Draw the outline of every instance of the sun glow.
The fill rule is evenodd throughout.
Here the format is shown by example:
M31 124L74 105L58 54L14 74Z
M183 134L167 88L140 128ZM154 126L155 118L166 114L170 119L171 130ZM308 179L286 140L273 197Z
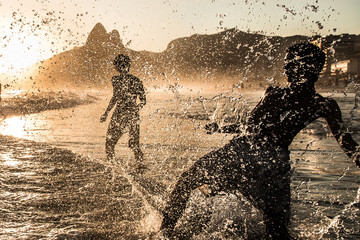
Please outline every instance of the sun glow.
M31 31L27 32L23 30L14 31L7 35L0 37L2 38L0 52L0 73L5 72L11 72L20 70L29 67L37 62L43 60L44 56L44 52L47 52L49 48L46 43L39 35L32 32Z
M3 123L1 124L0 129L0 134L4 135L8 135L13 136L18 138L22 138L26 136L27 132L26 131L26 119L22 117L16 117L13 117L5 119Z

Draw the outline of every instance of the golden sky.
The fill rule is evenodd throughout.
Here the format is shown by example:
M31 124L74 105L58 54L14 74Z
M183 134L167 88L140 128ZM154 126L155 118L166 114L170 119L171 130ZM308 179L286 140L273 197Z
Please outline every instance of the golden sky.
M307 35L320 34L322 35L348 33L360 34L360 0L209 0L136 0L132 1L118 0L20 0L0 0L0 37L1 41L0 56L0 73L12 70L17 70L61 52L84 44L89 33L97 22L101 22L109 32L115 28L119 31L124 44L134 50L163 51L171 40L195 34L209 34L219 32L225 29L235 27L242 31L261 32L267 35L277 35L286 36L298 34Z

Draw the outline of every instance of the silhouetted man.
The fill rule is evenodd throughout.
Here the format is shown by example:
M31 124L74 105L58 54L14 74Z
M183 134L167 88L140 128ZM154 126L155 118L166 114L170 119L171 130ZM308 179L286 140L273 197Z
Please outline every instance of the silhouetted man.
M173 237L175 225L185 209L191 191L205 184L215 193L222 191L238 190L263 212L266 226L266 238L271 239L286 239L290 238L288 230L290 211L290 171L289 152L288 148L295 136L304 128L316 119L321 117L325 118L332 133L344 151L355 163L359 168L359 149L358 145L344 127L339 107L335 100L323 97L315 91L314 85L323 67L325 60L325 54L313 44L305 43L294 45L287 50L284 68L288 78L289 86L283 88L277 87L270 87L266 90L265 95L250 114L245 132L235 137L227 144L218 150L211 152L198 160L191 168L182 174L171 194L169 202L163 213L164 217L161 227L164 236ZM239 128L235 125L226 128L226 132L239 132Z
M105 121L109 112L116 105L115 109L108 127L106 139L106 149L107 159L111 162L115 160L115 154L114 149L119 139L123 134L125 129L129 127L129 146L134 153L137 166L137 170L141 171L146 167L143 164L143 154L139 145L140 131L139 122L140 120L139 115L139 111L146 103L146 98L143 85L139 78L129 74L130 64L130 57L120 54L115 58L113 63L116 69L120 74L116 76L112 77L113 95L105 112L100 119L101 123ZM137 101L139 97L140 102L138 105Z

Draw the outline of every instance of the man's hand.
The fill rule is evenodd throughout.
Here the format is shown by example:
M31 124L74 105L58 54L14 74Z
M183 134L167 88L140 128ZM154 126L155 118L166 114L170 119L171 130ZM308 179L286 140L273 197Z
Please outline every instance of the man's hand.
M208 134L212 134L219 131L219 127L217 123L213 122L215 123L206 124L205 127L207 135Z
M360 168L360 153L359 149L360 150L358 146L357 150L352 157L353 162Z
M107 114L106 113L104 114L100 117L100 121L101 123L105 122L107 118Z

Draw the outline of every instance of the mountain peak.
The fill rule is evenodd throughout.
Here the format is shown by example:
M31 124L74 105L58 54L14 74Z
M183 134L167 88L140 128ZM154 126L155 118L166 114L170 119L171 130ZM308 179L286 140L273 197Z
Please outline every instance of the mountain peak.
M108 41L108 36L107 32L105 28L101 23L97 23L91 31L87 39L86 44L87 45L97 45Z
M108 46L113 45L111 46L119 48L123 49L124 47L121 40L119 32L117 30L113 30L110 32L108 34L105 28L101 23L97 23L91 31L88 36L85 46L90 49L96 49L98 50L104 48L104 46Z
M94 31L94 30L106 33L106 30L104 26L99 22L94 26L94 27L92 31Z

